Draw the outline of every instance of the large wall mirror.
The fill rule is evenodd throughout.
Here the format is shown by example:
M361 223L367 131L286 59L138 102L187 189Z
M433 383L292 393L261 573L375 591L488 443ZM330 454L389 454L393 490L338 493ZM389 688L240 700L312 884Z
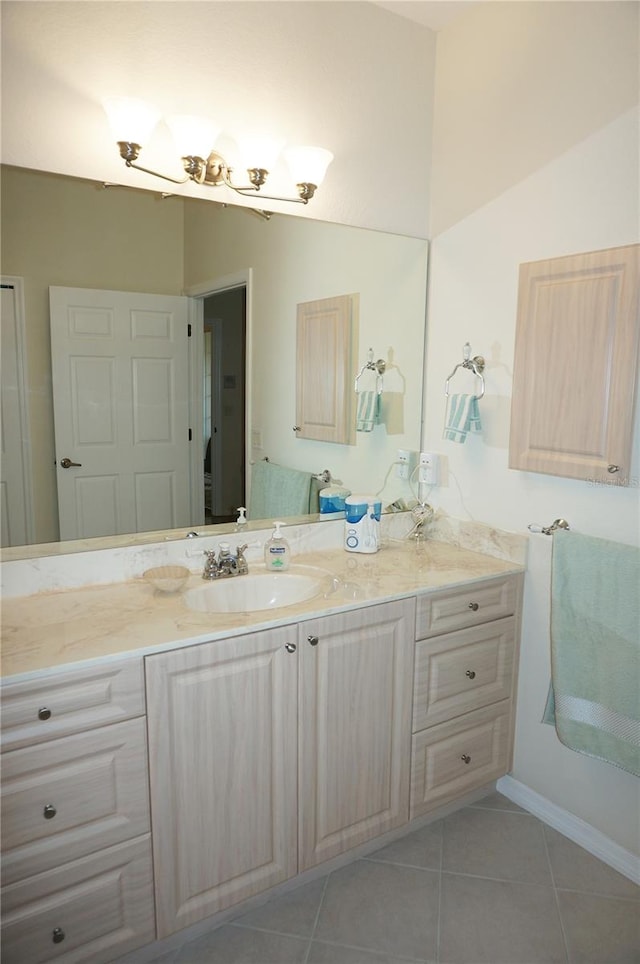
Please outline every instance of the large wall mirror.
M246 320L245 450L241 457L248 485L252 463L261 458L311 474L328 470L350 490L380 493L384 502L411 497L411 489L393 470L398 448L419 450L421 434L427 264L427 241L278 214L267 221L247 209L180 197L164 197L144 191L7 167L2 173L2 276L24 279L24 384L28 413L28 450L34 506L30 543L51 544L60 539L56 475L59 470L54 434L49 305L50 286L170 295L188 295L203 308L192 315L202 323L205 293L247 285ZM384 384L392 415L369 432L357 432L354 446L299 439L295 432L296 309L300 303L352 293L358 294L359 309L354 341L354 376L370 351L387 362ZM199 379L207 340L200 331L196 340L198 356L190 377ZM207 427L200 424L196 441L204 458ZM201 508L188 525L202 526ZM11 559L20 554L14 546Z

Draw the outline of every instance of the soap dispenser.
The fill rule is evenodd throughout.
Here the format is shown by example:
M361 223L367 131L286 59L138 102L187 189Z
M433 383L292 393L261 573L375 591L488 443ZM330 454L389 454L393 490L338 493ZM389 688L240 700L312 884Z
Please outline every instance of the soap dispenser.
M290 560L290 549L289 545L280 532L280 527L286 524L276 520L274 523L274 530L270 539L265 543L264 552L264 559L267 570L278 572L282 572L288 569Z

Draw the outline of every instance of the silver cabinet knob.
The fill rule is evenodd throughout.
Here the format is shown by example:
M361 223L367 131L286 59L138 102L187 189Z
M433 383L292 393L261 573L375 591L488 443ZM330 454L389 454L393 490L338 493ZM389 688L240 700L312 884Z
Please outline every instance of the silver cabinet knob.
M476 675L475 671L469 670L467 670L465 674L468 678L472 680L474 679Z
M467 754L462 754L461 759L465 764L469 764L471 761L471 756Z
M48 720L51 716L51 710L46 707L41 707L38 711L38 718L42 721Z
M47 804L44 808L43 813L45 819L51 819L55 817L57 813L57 810L55 806L51 804Z
M299 432L301 430L301 426L296 426L293 426L292 430L295 432Z
M296 645L291 643L287 643L286 645L285 643L285 648L288 653L292 653L296 652Z
M608 467L607 471L611 474L615 474L615 473L619 472L620 468L621 467L615 464L609 464Z
M61 927L55 927L52 932L52 941L56 944L61 943L65 938L65 934Z
M475 612L479 610L479 604L475 602L471 602L468 606L469 609Z
M310 635L306 638L311 646L317 646L319 641L319 636Z

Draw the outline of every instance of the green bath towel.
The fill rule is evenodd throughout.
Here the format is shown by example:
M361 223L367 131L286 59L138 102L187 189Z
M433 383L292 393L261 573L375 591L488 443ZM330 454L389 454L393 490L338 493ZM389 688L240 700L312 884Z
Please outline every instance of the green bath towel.
M251 521L263 519L275 520L283 517L309 514L310 509L311 483L311 474L285 467L263 460L255 463L252 468L248 517Z
M640 776L640 549L559 529L553 537L551 612L551 688L542 721L554 724L560 741L570 748L605 761Z

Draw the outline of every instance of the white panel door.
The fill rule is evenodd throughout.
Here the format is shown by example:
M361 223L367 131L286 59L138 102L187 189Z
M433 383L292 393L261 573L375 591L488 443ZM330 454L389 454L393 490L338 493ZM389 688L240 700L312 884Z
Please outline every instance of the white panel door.
M169 528L190 524L189 476L188 299L184 297L51 286L50 295L53 388L60 537L64 540ZM65 469L64 459L73 463Z
M28 423L26 415L23 373L24 363L22 337L22 323L17 296L18 279L6 279L2 281L0 310L1 328L0 355L1 368L0 443L0 492L1 546L24 545L30 541L30 512L28 476L28 465L24 464L28 453Z

